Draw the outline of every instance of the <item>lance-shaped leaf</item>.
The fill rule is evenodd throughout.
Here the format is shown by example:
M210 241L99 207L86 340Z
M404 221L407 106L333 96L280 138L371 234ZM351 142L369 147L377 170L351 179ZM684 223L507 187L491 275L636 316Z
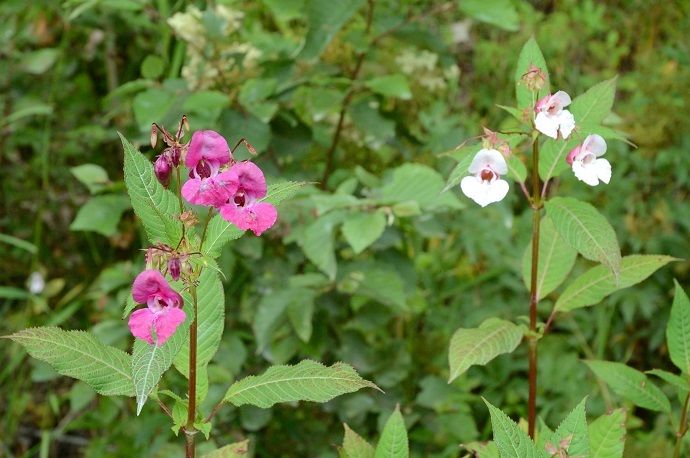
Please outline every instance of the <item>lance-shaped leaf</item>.
M682 392L683 394L690 393L690 382L684 377L659 369L654 369L644 372L646 373L658 377Z
M150 243L163 242L174 246L180 241L182 230L181 222L176 218L180 211L179 201L175 195L160 184L155 175L152 163L138 151L134 147L129 141L119 134L124 150L124 174L126 186L135 212L141 219L149 239Z
M401 414L398 405L387 421L382 432L374 453L374 458L405 458L409 457L409 451L408 438L404 420Z
M556 197L545 203L547 214L553 223L560 236L587 259L600 262L609 267L615 276L619 276L621 260L620 250L615 232L606 219L591 205L573 198Z
M539 259L537 270L537 290L539 299L543 298L558 287L566 278L574 265L577 255L577 251L560 237L550 219L546 217L541 220L540 228ZM531 284L531 257L532 243L530 242L523 257L523 281L529 290Z
M306 5L308 29L304 45L299 55L300 58L311 59L318 57L338 32L344 25L357 11L364 4L364 0L340 0L336 2L329 0L308 0Z
M568 456L577 457L586 457L590 456L590 445L585 407L587 398L584 398L566 417L559 426L556 431L551 434L547 433L548 437L543 442L550 445L557 449L561 448L567 451Z
M501 457L540 458L546 458L546 453L537 449L535 444L523 430L502 411L484 399L485 403L489 409L492 425L494 442L498 449Z
M534 103L540 98L549 93L549 76L546 63L542 53L534 37L531 37L524 45L519 55L515 73L516 95L518 109L523 110L528 109L532 109ZM532 92L525 84L522 78L529 71L532 66L538 67L543 73L546 79L544 86L539 92L537 96L533 98Z
M449 383L466 371L472 365L484 365L499 355L512 352L518 345L522 339L523 333L520 327L508 321L490 317L477 328L461 328L456 331L451 339L449 353L450 374Z
M624 409L617 409L608 414L601 416L589 425L590 449L590 458L622 458L623 454L626 431L625 426L625 419L626 415Z
M155 388L162 376L172 364L174 359L188 338L188 330L193 316L192 309L189 304L185 304L184 310L186 314L186 319L177 329L173 335L161 346L149 344L139 339L135 339L132 355L131 373L137 400L137 416L140 413L151 391Z
M690 300L682 288L676 280L674 298L666 331L667 343L671 360L683 373L690 374Z
M670 403L668 399L660 389L647 378L645 374L621 363L596 360L584 361L595 374L595 375L603 380L615 393L642 408L669 413L671 409Z
M256 376L250 376L233 383L225 394L223 400L238 406L248 404L263 408L267 408L277 403L301 401L326 402L337 396L359 390L366 387L378 389L376 385L360 377L351 366L339 362L329 366L310 360L305 360L295 365L284 365L271 367L263 374Z
M94 335L84 331L66 331L56 327L39 327L23 330L5 337L22 345L32 357L48 363L60 374L84 381L98 393L110 396L115 395L134 396L134 391L129 369L131 362L131 356L120 349L105 345L98 341Z
M354 431L346 424L344 424L345 431L341 456L344 458L374 458L375 450L373 446L371 445Z

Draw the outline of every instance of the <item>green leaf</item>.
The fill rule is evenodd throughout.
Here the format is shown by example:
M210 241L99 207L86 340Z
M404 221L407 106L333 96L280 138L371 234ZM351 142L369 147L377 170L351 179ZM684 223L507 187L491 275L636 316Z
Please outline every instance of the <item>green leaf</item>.
M534 37L531 37L524 45L519 55L515 73L516 94L517 106L520 111L527 109L531 110L535 102L541 97L549 93L549 86L550 86L548 69L542 53ZM522 78L529 70L532 65L541 69L546 77L546 81L544 86L534 98L532 93L523 82Z
M335 246L334 233L337 227L342 221L344 214L339 212L332 212L320 217L310 224L301 235L297 241L307 258L332 280L336 278L337 264L335 253Z
M549 435L544 442L552 444L556 449L561 448L561 441L570 444L566 447L562 447L567 451L568 456L577 457L586 457L590 456L590 445L585 407L587 398L584 398L568 415L562 422L554 433Z
M150 242L154 244L160 241L176 247L182 235L182 229L181 222L176 218L180 212L179 201L173 193L165 189L158 181L153 170L153 165L125 139L122 135L118 133L122 142L125 156L124 165L125 181L134 211L141 219Z
M314 310L314 302L315 292L307 289L302 289L304 292L298 300L293 300L287 304L287 314L291 324L297 335L303 342L309 342L312 334L313 326L312 321Z
M587 259L600 262L610 268L617 279L620 273L621 255L616 235L613 229L606 219L591 205L573 198L555 197L545 203L547 215L549 216L560 236Z
M165 69L165 61L160 57L154 54L146 56L141 65L141 73L144 78L151 79L156 79L161 76Z
M489 409L493 432L494 441L499 451L501 457L539 458L546 457L545 453L538 451L534 443L524 431L520 429L516 423L510 419L507 415L484 399L485 403Z
M24 330L5 337L22 345L32 357L48 363L59 373L85 382L100 394L110 396L116 395L133 396L134 391L129 369L132 361L130 355L116 348L104 345L91 334L84 331L66 331L56 327L38 327Z
M458 0L460 10L475 20L487 23L509 31L517 31L519 28L519 17L516 8L511 0Z
M188 332L193 316L191 304L186 303L184 309L187 318L177 329L175 333L161 346L149 344L139 339L135 339L132 355L131 373L137 400L137 415L139 415L149 395L157 385L162 376L172 364L175 357L189 338Z
M25 72L36 75L42 74L52 67L60 54L60 51L56 48L43 48L38 50L20 54L21 58L21 67Z
M474 453L470 456L477 458L500 458L498 449L496 445L493 441L481 442L474 441L476 442L472 442L461 444L462 447L468 451Z
M477 328L460 328L453 334L450 344L449 355L450 373L449 384L473 365L484 365L499 355L512 352L519 344L523 337L523 333L520 327L508 321L495 318L488 318Z
M346 220L342 227L342 231L343 235L356 254L360 253L365 249L376 241L382 235L386 225L386 219L384 214L380 212L375 212L371 213L359 213L352 216Z
M577 256L577 251L562 239L558 234L552 222L547 216L541 220L540 229L539 258L537 277L537 290L539 299L543 298L553 291L566 279L574 264ZM523 280L529 290L531 279L531 257L532 243L530 242L525 251L522 264Z
M525 165L517 154L512 154L506 161L508 168L510 176L516 181L524 183L527 177L527 170Z
M103 235L109 237L117 233L117 227L123 213L130 208L130 200L125 194L109 194L91 197L79 210L74 220L70 225L70 230L75 231L93 231Z
M74 177L87 187L92 195L93 194L97 193L103 189L109 182L109 178L106 170L101 166L93 164L84 164L79 166L73 167L70 170Z
M683 393L690 393L690 382L684 377L659 369L653 369L645 372L645 373L653 375L663 380L673 386L679 390Z
M469 175L469 167L474 157L479 150L479 145L471 145L469 146L465 146L452 153L452 155L458 162L451 172L442 191L444 192L460 184L460 183L464 177Z
M374 458L375 454L375 448L355 432L346 424L344 424L345 433L343 443L344 458Z
M401 74L394 74L392 75L388 75L375 77L367 81L365 85L374 92L381 95L389 97L393 97L405 100L411 99L412 95L408 82L405 76Z
M405 458L409 457L409 451L408 438L404 420L401 414L398 405L387 421L382 432L374 453L374 458Z
M374 384L361 378L351 366L343 363L336 363L329 367L317 362L309 360L305 360L295 365L272 366L263 374L256 376L250 376L233 383L225 394L223 400L237 406L249 404L262 408L268 408L277 403L301 401L326 402L340 395L353 392L366 387L379 389Z
M614 292L636 284L647 278L657 270L667 264L678 259L661 255L630 255L622 258L619 275L617 279L611 271L603 266L595 266L574 280L564 291L556 302L555 309L560 312L564 312L596 304L606 297Z
M247 439L242 441L226 445L222 447L203 455L202 458L242 458L248 456L249 448L249 439Z
M439 173L427 166L419 164L408 163L394 169L386 183L378 190L376 198L379 203L387 205L410 201L416 201L422 209L431 211L441 208L460 209L465 207L453 194L440 194L446 186L442 177Z
M668 348L671 360L683 373L690 374L690 301L684 290L676 280L674 298L666 331L666 336Z
M669 413L671 409L670 403L668 399L664 394L656 385L649 381L645 374L621 363L595 360L584 361L595 374L610 386L614 392L638 406L647 409Z
M626 431L625 426L626 414L624 409L616 409L610 413L602 416L592 422L589 426L590 448L591 453L590 458L622 458L623 454Z
M308 30L304 45L299 55L300 58L307 59L312 59L319 56L346 22L351 18L364 3L364 0L340 0L336 2L329 0L307 0L307 18Z
M394 307L398 310L407 310L405 287L405 283L399 272L390 267L375 263L364 262L350 264L344 269L344 273L338 285L338 291L344 293L363 296L389 306Z

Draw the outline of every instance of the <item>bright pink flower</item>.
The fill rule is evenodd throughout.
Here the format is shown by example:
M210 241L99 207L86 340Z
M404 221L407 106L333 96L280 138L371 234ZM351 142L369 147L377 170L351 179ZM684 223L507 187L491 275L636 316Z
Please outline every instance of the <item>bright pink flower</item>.
M265 178L260 168L251 162L241 162L234 164L230 170L236 172L238 179L238 186L234 195L227 204L220 207L220 213L223 218L243 230L251 230L258 236L274 225L277 219L277 212L274 206L269 203L258 201L265 196L267 191Z
M211 176L218 171L219 166L230 162L232 158L227 142L221 135L214 131L210 130L204 131L196 131L192 137L185 160L185 165L191 169L189 177L206 178Z
M172 166L171 159L166 155L159 155L154 164L154 171L156 176L158 180L163 186L167 188L170 182L170 178L172 170Z
M131 332L137 338L144 340L150 344L154 343L152 332L155 330L158 346L162 345L172 336L179 325L185 320L186 316L182 308L183 301L179 293L172 289L161 273L156 270L149 269L140 273L133 282L132 295L135 301L140 304L146 304L147 308L137 310L130 316L128 324Z
M183 186L181 192L184 198L190 203L195 205L219 207L226 203L234 195L238 188L238 180L237 173L232 169L219 173L215 172L211 176L204 178L190 178Z

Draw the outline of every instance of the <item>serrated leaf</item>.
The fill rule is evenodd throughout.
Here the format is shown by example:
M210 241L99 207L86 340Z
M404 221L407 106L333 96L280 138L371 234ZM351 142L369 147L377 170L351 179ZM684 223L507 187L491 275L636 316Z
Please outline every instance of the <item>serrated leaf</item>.
M560 312L564 312L596 304L606 297L614 292L636 284L647 278L660 268L677 259L672 257L660 255L632 255L621 258L620 272L617 279L611 271L604 266L595 266L574 280L564 291L556 302L555 309Z
M124 150L124 167L125 183L135 212L141 219L150 242L154 244L158 242L163 242L173 246L177 245L181 237L182 231L181 222L176 219L180 211L179 201L175 195L160 184L155 176L152 163L136 150L130 142L119 134Z
M130 208L130 200L125 194L110 194L91 197L79 210L74 220L69 227L71 231L93 231L105 236L109 237L117 233L117 227L123 213Z
M202 458L243 458L248 456L249 448L249 438L240 442L233 443L222 447L208 453L202 456Z
M537 290L539 299L543 298L553 291L566 279L574 264L577 256L577 251L560 237L549 217L544 217L541 222L540 228L539 258L537 276ZM522 269L524 283L529 290L531 281L531 254L532 244L530 241L523 256Z
M318 57L338 32L344 25L357 11L364 4L364 0L340 0L336 2L329 0L308 0L306 7L307 9L307 18L308 30L304 45L299 55L300 58L311 59Z
M381 212L375 212L371 213L357 213L347 219L342 226L342 231L343 235L356 254L360 253L365 249L376 241L382 235L386 225L386 216Z
M453 194L441 194L445 186L443 178L438 172L427 166L419 164L407 163L394 169L385 183L376 193L377 202L384 205L389 205L409 201L416 201L422 209L431 211L443 208L459 209L464 207Z
M659 369L653 369L644 372L647 374L651 374L663 380L673 386L679 390L683 393L690 393L690 381L687 380L687 378Z
M684 290L676 280L675 283L675 289L674 298L666 331L666 338L671 361L685 374L690 374L690 301Z
M109 396L117 395L134 396L134 390L129 369L131 362L130 355L119 349L105 345L98 341L94 335L84 331L66 331L56 327L37 327L23 330L5 337L22 345L33 358L49 363L59 374L84 381L98 393Z
M550 87L548 68L542 53L534 37L531 37L524 45L519 55L514 78L516 86L516 97L518 110L532 109L533 104L541 97L549 93ZM532 93L527 87L522 80L523 75L527 73L532 65L541 69L547 79L544 86L534 98Z
M494 442L498 448L501 458L505 457L536 458L543 458L547 456L544 452L538 451L534 443L524 431L520 429L516 423L510 419L507 415L484 399L485 403L489 409L492 425Z
M522 328L508 321L490 317L477 328L460 328L453 335L450 343L449 356L450 372L449 383L463 373L470 367L477 364L484 365L499 355L512 352L519 344L523 336Z
M587 259L600 262L609 267L617 278L620 273L621 255L615 231L605 218L591 205L573 198L555 197L545 203L547 214L561 237Z
M346 424L344 424L345 433L344 434L343 446L344 458L374 458L376 449L354 431Z
M353 392L366 387L379 389L374 384L360 377L352 367L343 363L336 363L331 366L325 366L320 363L306 359L295 365L288 365L274 366L261 375L247 377L232 384L222 400L237 406L248 404L263 408L267 408L281 402L309 401L316 402L326 402L340 395Z
M617 409L608 414L601 416L589 425L589 430L591 458L622 458L624 449L624 444L626 431L625 426L625 419L626 415L624 409Z
M567 441L569 445L566 449L568 456L577 457L590 457L590 445L585 407L587 398L584 398L565 418L554 433L550 435L546 438L545 443L551 443L556 449L560 448L561 441Z
M409 457L409 451L408 438L404 420L401 414L398 405L387 421L382 432L374 453L374 458L405 458Z
M621 363L596 360L584 361L595 374L610 386L615 393L642 408L669 413L671 409L670 403L668 399L661 390L646 377L645 374Z

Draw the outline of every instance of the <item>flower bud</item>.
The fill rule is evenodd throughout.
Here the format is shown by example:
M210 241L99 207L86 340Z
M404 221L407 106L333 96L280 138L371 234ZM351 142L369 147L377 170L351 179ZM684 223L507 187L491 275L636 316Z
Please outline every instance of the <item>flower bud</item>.
M537 92L543 88L546 82L546 76L543 70L531 63L529 70L522 76L522 80L530 91Z
M174 280L178 280L180 278L181 268L181 262L179 257L170 258L167 265L169 273Z
M169 148L169 157L173 167L177 167L179 165L180 161L181 153L181 148L176 145Z
M154 171L158 180L163 186L167 188L169 184L170 180L170 176L172 171L172 165L170 159L165 155L159 155L154 164Z
M157 143L158 136L158 132L157 127L155 123L153 123L151 128L150 143L152 148L155 148Z

